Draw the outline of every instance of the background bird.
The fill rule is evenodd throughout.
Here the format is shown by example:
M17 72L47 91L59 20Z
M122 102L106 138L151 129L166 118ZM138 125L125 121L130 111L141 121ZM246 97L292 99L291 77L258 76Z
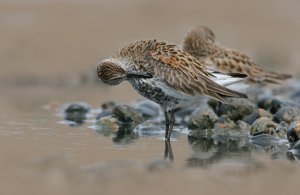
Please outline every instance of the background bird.
M165 138L169 141L175 120L174 113L174 107L179 104L187 102L191 102L204 96L213 98L219 101L226 102L226 97L239 97L246 98L247 96L243 94L224 87L233 82L243 81L245 74L223 74L207 69L205 64L200 63L196 58L187 53L181 51L176 45L154 39L151 40L142 40L134 42L122 48L111 57L100 62L97 69L98 77L105 83L112 85L116 85L126 80L143 96L159 104L164 112L165 116L166 130Z
M196 26L191 29L186 35L184 39L182 47L184 52L186 52L198 59L201 62L207 65L211 68L218 71L226 73L240 73L248 75L248 82L271 83L278 84L287 79L292 77L291 75L287 74L278 73L264 70L258 66L250 57L235 50L230 48L224 47L215 42L215 36L211 29L207 27L203 26Z

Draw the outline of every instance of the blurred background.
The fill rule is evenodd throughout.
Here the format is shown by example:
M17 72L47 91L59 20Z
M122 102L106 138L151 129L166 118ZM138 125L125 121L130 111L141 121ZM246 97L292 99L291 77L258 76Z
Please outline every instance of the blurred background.
M22 192L22 188L15 189L16 185L31 189L27 192L36 192L37 182L53 193L62 192L69 192L68 184L73 183L75 188L81 190L92 189L88 192L96 192L99 184L93 181L85 183L86 189L75 185L86 182L86 177L82 179L76 168L72 169L73 159L81 165L96 162L100 159L111 160L131 158L151 159L160 155L163 149L161 143L149 145L154 148L143 155L143 150L128 150L126 155L121 151L109 148L114 152L100 153L101 144L111 144L110 140L101 140L85 128L75 130L56 124L57 116L53 116L59 106L66 102L82 100L95 107L100 106L102 102L112 99L126 103L141 97L126 83L113 87L103 86L96 77L96 68L101 59L109 57L114 51L131 42L140 39L156 38L180 45L187 30L196 25L205 25L211 28L215 33L217 41L227 46L238 50L254 58L257 63L265 69L289 73L298 79L300 74L300 16L299 12L300 0L254 0L250 1L230 0L187 0L181 1L167 0L0 0L0 121L0 152L1 190ZM185 142L175 142L177 163L189 157L190 151ZM53 155L70 157L71 162L49 157ZM273 176L266 175L262 180L253 179L258 182L271 180ZM214 182L206 188L217 191ZM144 148L148 143L141 142L136 148ZM55 111L46 112L41 109L45 106ZM281 176L280 168L274 171ZM160 176L155 184L160 185ZM185 176L189 182L189 176L187 172ZM281 192L274 190L273 195ZM277 186L273 182L269 186ZM132 186L137 183L134 179Z
M91 86L99 83L96 77L95 70L98 62L107 57L121 47L135 40L149 38L154 38L180 44L187 30L194 25L205 25L209 27L215 32L217 40L227 46L241 51L254 58L259 65L267 69L290 73L297 77L300 72L300 44L299 39L300 31L299 14L298 10L300 2L293 0L282 1L278 0L258 0L250 1L228 0L224 1L206 0L193 0L179 1L167 0L163 1L157 0L23 0L1 0L0 5L0 84L1 88L27 87L41 88L40 94L47 93L52 89L56 90L61 87L76 87L69 91L64 89L60 98L66 98L79 89L84 90L80 85ZM125 96L131 99L139 96L125 83L113 89L105 88L109 91L125 89ZM95 98L100 91L95 92L96 89L87 89L86 93L94 93L89 97L78 97L95 105L99 103L99 98ZM19 103L26 107L26 103Z
M211 28L215 33L218 41L225 45L239 50L251 56L262 66L268 69L287 72L295 75L299 74L300 58L298 54L300 50L300 44L299 39L300 31L299 14L298 10L300 3L294 0L281 1L277 0L262 0L247 1L229 0L225 1L205 0L193 0L179 1L167 0L163 1L157 0L66 0L2 0L0 6L0 59L1 69L0 74L1 84L38 85L45 84L49 85L60 84L77 84L81 82L86 82L94 76L95 68L100 60L111 55L117 49L132 41L147 38L155 38L175 43L180 44L187 30L194 25L205 25Z

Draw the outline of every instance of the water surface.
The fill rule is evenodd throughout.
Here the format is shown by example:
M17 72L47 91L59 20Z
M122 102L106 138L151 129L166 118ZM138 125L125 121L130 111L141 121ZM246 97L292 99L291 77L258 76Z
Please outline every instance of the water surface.
M200 188L208 192L219 191L213 188L216 178L224 190L226 185L231 185L242 191L246 187L251 188L251 182L258 180L266 185L272 183L269 179L283 175L292 180L298 178L299 169L293 155L288 153L286 142L265 145L251 143L247 134L236 132L213 134L191 135L185 127L176 127L173 141L168 143L163 140L163 132L159 131L152 134L142 132L126 135L113 135L105 136L92 128L94 118L90 117L86 122L78 126L70 126L66 124L58 113L63 104L77 100L85 101L95 108L100 107L101 103L113 97L117 97L116 101L127 103L140 97L126 85L111 89L100 86L68 87L18 87L1 89L0 140L1 145L0 149L1 191L8 194L31 194L36 191L42 194L52 193L65 194L98 193L102 192L113 193L122 192L122 185L128 193L132 187L136 193L143 192L145 188L149 194L156 193L159 189L178 193L184 191L177 189L179 185L190 186L189 191L194 192ZM126 96L116 96L123 91L129 91ZM293 183L287 180L285 188ZM270 190L266 187L261 187L261 191ZM248 178L248 183L238 180ZM260 179L262 173L266 178ZM237 182L241 187L236 187Z

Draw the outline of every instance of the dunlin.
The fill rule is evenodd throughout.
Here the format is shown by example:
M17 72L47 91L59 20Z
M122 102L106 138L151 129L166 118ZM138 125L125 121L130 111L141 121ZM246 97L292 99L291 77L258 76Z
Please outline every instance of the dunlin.
M182 48L183 50L196 58L201 62L207 65L211 68L218 71L226 73L238 73L247 74L249 82L272 83L278 84L287 79L292 77L290 76L292 75L266 71L261 68L248 56L237 51L236 50L224 47L215 42L215 36L212 30L207 27L203 26L196 26L189 31L185 36Z
M204 96L210 97L222 102L226 102L226 97L239 97L246 98L247 96L241 93L232 90L225 87L228 83L244 80L245 74L223 74L207 69L205 64L200 63L196 58L182 51L176 45L154 39L152 40L142 40L134 42L122 48L111 57L100 62L97 69L98 77L105 83L111 85L117 85L123 81L127 80L139 94L159 104L164 112L165 116L165 121L166 127L165 138L169 141L175 120L174 113L174 107L178 104L193 101Z

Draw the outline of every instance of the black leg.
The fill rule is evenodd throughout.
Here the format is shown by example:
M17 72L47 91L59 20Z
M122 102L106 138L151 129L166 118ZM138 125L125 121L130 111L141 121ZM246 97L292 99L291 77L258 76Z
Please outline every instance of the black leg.
M166 127L165 134L165 139L167 139L169 132L170 123L169 119L168 112L165 111L164 113L165 117L165 123Z
M174 160L173 154L171 146L171 142L169 140L165 140L165 152L164 159L168 158L171 162Z
M167 140L171 140L170 139L172 132L175 121L175 117L174 112L175 111L171 110L169 112L170 115L169 120L169 128L167 138Z
M164 155L164 159L167 159L169 155L169 149L167 143L169 141L165 140L165 148Z

